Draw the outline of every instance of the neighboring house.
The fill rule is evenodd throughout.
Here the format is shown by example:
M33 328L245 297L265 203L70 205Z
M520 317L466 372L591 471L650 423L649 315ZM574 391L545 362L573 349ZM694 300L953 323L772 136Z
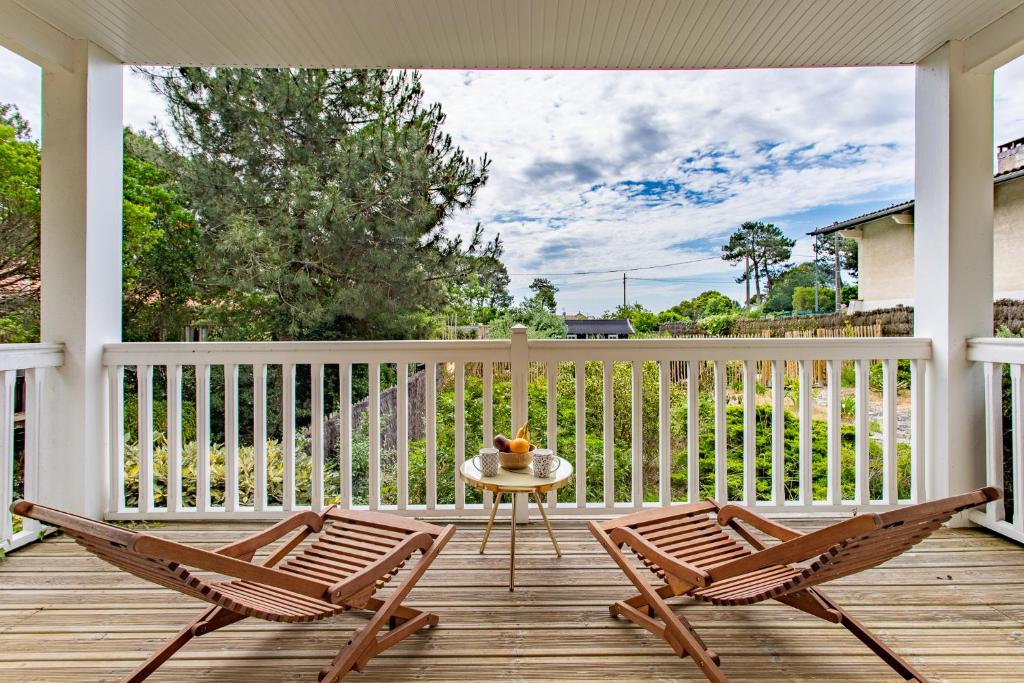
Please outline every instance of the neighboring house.
M899 305L912 305L914 294L914 200L891 206L815 230L809 235L826 236L838 233L859 241L859 302L854 309L871 310ZM998 147L998 172L994 178L994 299L1024 299L1024 175L1024 137Z
M630 320L626 319L566 319L565 323L568 329L567 338L572 339L624 339L636 334Z

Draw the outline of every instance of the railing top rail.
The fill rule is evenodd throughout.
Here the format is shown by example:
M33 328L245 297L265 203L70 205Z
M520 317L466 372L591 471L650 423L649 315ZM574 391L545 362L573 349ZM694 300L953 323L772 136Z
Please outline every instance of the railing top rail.
M669 360L826 360L929 359L931 354L931 340L927 338L909 337L865 338L753 338L701 338L697 339L669 338L618 340L531 340L529 344L531 359L540 361L561 359L590 360L634 359Z
M383 340L377 341L249 342L155 342L107 344L104 348L104 365L164 364L192 364L257 363L274 364L284 362L312 363L367 362L439 362L459 360L500 362L508 358L509 340L420 340L414 341Z
M26 343L24 344L0 344L0 371L47 367L57 367L62 365L64 361L64 346L60 344Z
M969 361L986 362L996 362L1018 364L1024 364L1024 338L1010 338L980 337L967 340L967 357Z

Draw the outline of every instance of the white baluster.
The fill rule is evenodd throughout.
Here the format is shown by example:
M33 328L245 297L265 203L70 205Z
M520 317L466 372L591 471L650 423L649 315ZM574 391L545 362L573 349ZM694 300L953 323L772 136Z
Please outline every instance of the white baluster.
M883 498L887 504L894 505L898 502L898 477L896 420L897 400L897 360L887 359L882 361L883 375Z
M166 366L167 405L167 487L166 504L168 512L179 512L182 508L182 449L183 445L182 430L182 368L180 364L174 364Z
M41 398L43 394L43 385L45 368L34 368L26 370L24 377L24 418L23 495L26 500L38 500L39 491L38 486L41 448L40 443ZM33 519L22 518L23 531L34 536L41 530L42 525Z
M670 400L670 362L663 360L658 362L659 376L659 418L658 422L659 438L659 499L662 506L670 505L672 501L671 486L671 423Z
M785 481L785 391L784 379L785 371L785 360L771 360L772 386L772 504L778 506L782 506L786 504Z
M139 467L138 508L140 512L151 512L153 508L153 448L152 425L152 382L153 370L151 365L139 365L137 369L137 440Z
M125 509L124 426L124 366L114 365L107 368L107 390L108 444L110 457L111 483L109 494L108 512L120 512Z
M557 382L558 362L550 361L545 365L546 381L546 447L552 450L557 456L558 452L557 433ZM557 503L557 495L555 491L548 491L547 500L549 507L555 507Z
M756 504L756 389L757 385L756 366L756 361L746 360L743 363L743 388L744 436L743 441L744 459L743 498L745 505L750 506Z
M726 409L725 390L726 378L725 374L726 366L725 362L716 360L713 364L714 376L714 425L715 447L715 467L714 478L716 499L722 503L728 502L727 472Z
M339 404L340 426L339 481L341 508L348 509L353 508L352 486L353 482L352 461L352 363L342 362L339 366Z
M239 369L237 364L230 363L224 365L224 427L225 449L224 478L224 507L226 512L234 512L238 510L239 500L238 455L239 449Z
M1024 472L1024 376L1024 367L1020 364L1011 364L1010 368L1011 384L1011 431L1012 445L1011 456L1014 497L1014 507L1013 524L1018 532L1024 533Z
M368 502L371 510L378 510L380 502L380 363L368 363L369 383L369 400L367 410L369 421L368 493Z
M206 512L210 506L211 463L210 458L211 435L210 424L210 367L207 363L195 365L196 382L196 512Z
M397 468L396 479L398 495L397 506L400 511L408 508L409 474L408 464L409 442L408 435L409 431L408 398L409 394L408 371L408 363L403 362L396 365L397 382L396 421L397 457Z
M1003 461L1004 457L1002 419L1002 364L987 362L984 366L986 432L986 476L987 484L1004 490L1004 476ZM987 516L991 524L1005 519L1005 509L1001 500L987 505Z
M687 361L687 469L688 495L687 502L692 503L698 502L700 498L699 474L699 365L697 361Z
M0 370L0 547L5 547L13 539L13 523L12 514L9 509L13 501L14 455L14 418L16 370Z
M842 501L841 418L841 374L842 362L837 360L829 360L827 364L827 433L828 444L827 448L828 466L827 480L828 502L833 505L839 505Z
M631 386L632 391L631 406L631 436L632 446L631 499L632 505L637 508L643 507L643 447L642 414L643 401L642 390L642 361L632 361Z
M857 360L855 366L855 497L858 504L867 505L870 500L869 445L870 444L868 402L868 371L869 361Z
M614 364L605 360L602 364L603 414L602 434L603 444L603 467L604 505L610 509L616 504L614 471L615 467L614 452L614 395L613 378Z
M426 509L435 509L437 502L436 466L437 432L437 364L431 361L426 363L425 370L425 381L426 423L425 427L426 469Z
M576 502L578 508L585 508L587 503L586 486L586 413L585 376L586 370L584 361L575 361L575 439L576 443L575 484Z
M254 466L254 510L260 512L266 510L267 500L267 403L266 399L267 389L267 368L265 364L254 364L253 369L253 412Z
M482 365L483 378L482 395L482 430L483 446L492 447L494 437L493 416L493 363L485 361ZM488 511L493 503L493 492L485 491L483 495L483 506ZM554 448L550 443L550 430L548 448Z
M282 391L281 398L282 441L283 463L282 486L282 508L286 511L291 511L295 509L296 497L295 493L296 487L295 468L296 452L295 429L295 394L296 372L294 363L282 363L281 370Z
M455 407L455 444L453 476L455 477L455 487L456 497L455 506L458 511L465 507L465 484L458 472L465 460L465 363L458 359L455 363L455 394L454 399Z
M799 499L803 505L810 506L814 500L812 484L812 395L813 383L811 371L814 361L800 360L798 364L799 394Z
M926 373L924 360L911 360L911 391L912 419L911 436L912 470L911 503L925 502L926 498L925 449L926 445L925 420L925 391Z

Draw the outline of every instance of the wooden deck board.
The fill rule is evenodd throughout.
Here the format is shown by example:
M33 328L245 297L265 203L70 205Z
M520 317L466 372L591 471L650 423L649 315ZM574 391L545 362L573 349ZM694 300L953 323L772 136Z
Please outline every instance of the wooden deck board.
M517 534L517 592L506 591L508 529L495 530L486 556L477 554L483 523L459 521L459 532L410 597L410 603L440 613L441 625L412 637L372 661L365 672L350 674L351 681L454 680L704 680L691 661L675 657L664 643L629 623L608 617L607 604L635 592L578 520L554 521L565 557L555 558L543 528L533 524ZM1024 670L1024 553L1019 546L980 530L947 529L884 567L838 581L826 590L935 681L1019 681ZM88 555L67 538L56 537L17 551L0 564L0 681L115 681L202 608L197 601L135 579ZM678 607L722 657L724 671L734 681L887 681L899 679L847 632L775 603L737 608L719 608L683 600ZM249 619L190 643L154 676L153 681L310 681L363 621L357 614L309 625L282 625ZM214 548L263 526L248 523L167 523L149 530L177 540ZM816 526L814 520L789 522L804 529Z

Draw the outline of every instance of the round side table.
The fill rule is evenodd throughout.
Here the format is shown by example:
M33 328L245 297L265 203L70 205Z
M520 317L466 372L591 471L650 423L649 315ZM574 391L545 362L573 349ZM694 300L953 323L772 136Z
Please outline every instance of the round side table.
M498 474L492 477L485 477L475 465L472 458L467 459L460 468L460 475L467 484L482 491L491 491L495 496L487 525L480 549L480 553L484 552L502 496L506 493L510 494L512 503L511 517L510 568L509 590L514 592L515 548L516 529L515 512L517 496L521 494L532 495L536 502L557 555L561 554L542 499L541 494L563 487L571 480L573 473L573 465L559 456L557 467L552 475L544 478L535 476L531 465L521 470L511 470L499 469Z

